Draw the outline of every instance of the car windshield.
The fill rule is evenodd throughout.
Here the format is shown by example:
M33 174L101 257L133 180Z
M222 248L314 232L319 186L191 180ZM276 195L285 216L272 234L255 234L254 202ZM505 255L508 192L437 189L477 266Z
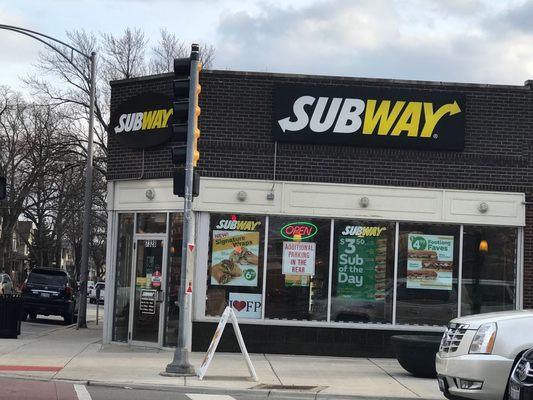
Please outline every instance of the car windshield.
M100 283L95 286L99 288L102 290L106 289L105 288L105 284L102 284Z
M67 285L68 279L65 273L61 271L32 271L28 278L28 283L38 284L61 285Z

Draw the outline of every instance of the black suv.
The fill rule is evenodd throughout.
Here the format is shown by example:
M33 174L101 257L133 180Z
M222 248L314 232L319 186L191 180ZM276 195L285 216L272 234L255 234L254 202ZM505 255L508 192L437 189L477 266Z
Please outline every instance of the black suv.
M45 315L58 315L63 317L66 324L72 324L77 313L75 289L76 289L76 284L70 280L69 276L65 271L57 269L37 267L30 272L22 287L22 291L25 315L34 320L38 314Z

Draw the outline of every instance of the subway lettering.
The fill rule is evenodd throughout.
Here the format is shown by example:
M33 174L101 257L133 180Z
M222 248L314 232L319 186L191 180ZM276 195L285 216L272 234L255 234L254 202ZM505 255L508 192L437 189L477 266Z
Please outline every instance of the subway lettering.
M147 130L163 128L167 126L170 117L173 113L173 109L159 109L149 111L124 114L120 115L118 122L118 126L114 127L114 133L143 131Z
M307 128L316 133L323 133L328 132L346 134L352 134L360 131L362 135L396 136L404 135L408 137L430 138L439 122L444 118L460 113L461 109L456 101L436 107L430 102L394 100L363 99L332 97L315 97L306 95L296 99L293 104L293 115L279 120L278 124L283 132L297 132Z

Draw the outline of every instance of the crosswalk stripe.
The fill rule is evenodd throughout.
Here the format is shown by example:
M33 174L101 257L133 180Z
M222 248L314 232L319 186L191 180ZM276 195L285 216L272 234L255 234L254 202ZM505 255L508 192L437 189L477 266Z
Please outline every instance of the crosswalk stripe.
M235 400L232 396L226 395L206 394L196 393L194 394L185 394L192 400Z
M92 398L91 396L84 385L78 385L76 384L75 383L74 388L78 397L78 400L92 400Z

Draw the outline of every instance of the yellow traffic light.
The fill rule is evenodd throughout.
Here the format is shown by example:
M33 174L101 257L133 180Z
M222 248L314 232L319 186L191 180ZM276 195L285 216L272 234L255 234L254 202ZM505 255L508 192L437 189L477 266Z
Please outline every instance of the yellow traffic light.
M198 106L199 102L198 97L201 91L201 86L198 82L195 89L195 102L194 124L193 160L193 165L195 168L200 157L200 154L198 150L198 141L200 136L199 123L199 117L201 113L201 108ZM199 70L202 68L200 66Z
M200 154L197 147L198 145L198 140L200 136L200 130L197 128L196 127L194 134L194 138L193 157L193 166L196 167L197 165L197 163L200 157Z

